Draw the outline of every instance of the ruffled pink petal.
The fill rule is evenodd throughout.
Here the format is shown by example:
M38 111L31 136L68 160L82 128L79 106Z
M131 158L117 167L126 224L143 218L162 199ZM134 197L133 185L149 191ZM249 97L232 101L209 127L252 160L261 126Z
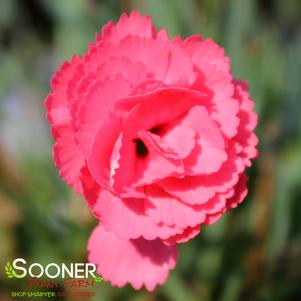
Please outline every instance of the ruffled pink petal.
M96 136L93 141L88 156L87 161L89 168L94 180L99 184L104 187L108 188L109 182L112 175L111 164L111 157L117 140L120 134L121 124L121 120L117 117L112 115L109 119L103 122L98 129Z
M228 151L228 158L226 162L224 162L219 171L209 175L193 176L187 176L183 178L169 178L156 183L162 188L170 194L178 198L188 204L204 204L218 192L225 192L238 182L239 177L238 176L244 167L243 163L239 160L234 149L233 148Z
M185 229L193 228L198 224L207 224L215 222L226 210L226 205L229 201L229 198L232 198L235 190L231 189L224 193L218 193L204 204L196 205L189 205L184 203L168 194L157 186L154 185L146 187L146 213L151 217L154 222L159 223L161 222L168 225L176 225ZM184 234L186 230L183 233L175 235L175 237L185 239L189 233Z
M117 46L109 43L100 43L94 46L83 57L85 72L87 73L91 72L95 73L100 67L104 65L112 58L120 58L124 57L134 63L142 63L145 67L149 78L160 80L164 79L169 62L169 52L168 47L159 40L143 38L136 36L126 36Z
M151 218L155 223L163 223L171 226L175 225L181 228L194 227L198 224L201 224L205 219L206 215L204 211L201 206L190 206L182 202L168 194L164 190L157 186L154 185L146 187L146 200L145 204L146 208L146 212Z
M79 146L86 155L90 151L91 144L94 140L99 128L105 121L109 120L110 115L116 102L123 97L128 96L131 90L129 84L122 76L118 76L113 80L107 80L103 82L96 81L88 90L85 96L85 101L79 109L77 117L78 121L78 128L77 137ZM107 143L104 139L102 143Z
M168 67L164 79L162 80L165 84L170 85L178 85L182 87L190 87L193 83L195 81L196 75L194 71L194 66L190 58L185 51L181 48L182 41L178 38L173 41L170 46L170 58Z
M93 212L94 207L98 198L101 188L99 184L94 180L87 166L86 166L82 168L80 177L83 193L84 196L91 211Z
M166 88L158 89L152 92L141 95L134 96L129 98L134 103L136 98L138 104L131 110L129 114L125 115L124 122L124 127L128 133L136 133L143 128L150 131L152 129L173 121L187 112L193 106L206 99L208 96L193 90L181 88L169 87L171 88Z
M82 71L83 76L79 79L75 87L73 87L74 92L70 92L71 88L69 85L69 94L72 99L70 102L70 113L72 120L72 125L75 133L77 132L78 126L77 113L78 115L78 108L80 108L85 101L85 95L89 87L93 85L95 83L96 79L96 75L91 73L87 75ZM75 135L76 142L78 142L77 138Z
M156 31L152 24L151 18L148 16L141 16L137 11L133 11L128 17L127 14L123 13L120 18L117 24L115 25L111 22L104 26L101 38L105 40L106 42L114 44L118 44L120 41L128 36L137 36L141 38L145 38L150 39L156 36Z
M188 158L183 161L186 168L186 173L189 175L208 174L213 173L219 170L223 162L225 162L227 158L227 154L225 148L224 138L217 124L211 120L205 107L201 106L194 106L184 118L181 123L185 126L192 128L198 133L197 143L193 151Z
M107 38L100 38L98 42L90 48L89 52L84 57L85 68L86 72L94 72L103 65L106 65L110 58L120 58L124 57L133 62L141 62L146 68L148 77L161 81L168 85L175 85L185 87L189 87L195 80L194 66L189 56L181 45L184 43L176 40L171 42L167 39L162 38L166 34L163 30L157 39L155 31L152 32L153 38L145 37L150 34L150 29L145 35L139 34L128 35L127 32L132 30L137 25L125 15L121 18L121 22L127 21L131 24L128 29L122 28L122 31L119 31L118 27L111 23L106 26L104 31ZM143 22L148 17L141 17ZM114 39L109 38L113 33Z
M183 161L187 175L191 175L191 176L195 175L208 174L216 172L221 168L222 164L227 158L227 153L223 150L212 146L208 140L202 139L197 135L197 141L195 146L189 157L185 158Z
M88 243L88 250L89 254L88 261L97 265L97 273L101 275L104 279L119 287L129 283L136 289L140 289L144 285L148 291L153 291L157 284L162 284L166 281L169 271L175 267L177 259L177 250L176 245L167 246L159 240L153 240L149 241L142 238L135 240L123 240L118 238L111 232L106 232L101 226L97 226L92 233Z
M224 55L224 49L215 43L212 39L208 39L204 40L201 35L194 35L187 38L184 42L184 47L187 52L191 57L191 58L194 63L201 71L205 73L207 77L215 75L209 73L210 69L206 72L206 68L210 66L214 66L218 70L223 71L224 74L230 74L230 62L229 58Z
M80 181L80 172L82 168L85 164L85 160L81 151L76 145L74 140L73 133L71 126L66 126L64 127L52 127L52 133L55 143L53 149L53 156L55 164L59 170L59 175L66 181L68 185L74 185L77 193L82 191Z
M55 122L55 120L51 118L51 109L61 107L67 108L69 100L67 97L67 91L69 83L76 75L78 66L81 65L81 57L77 56L73 56L70 62L67 61L63 63L53 76L51 82L52 95L51 99L47 99L45 105L48 111L47 113L47 117L50 122Z
M200 232L200 225L198 225L194 227L187 227L182 234L177 234L171 237L166 240L164 240L164 243L168 245L171 245L175 243L183 243L187 242L192 239L196 237Z
M196 143L196 139L195 138L196 134L195 130L184 125L180 124L173 124L172 126L168 126L163 129L164 133L158 133L159 136L153 135L156 139L158 145L164 149L166 148L171 149L174 154L176 154L176 157L182 159L186 158L190 154L194 148ZM185 141L185 143L182 142Z
M247 185L248 177L244 174L246 173L242 173L240 176L239 180L235 187L235 193L233 197L228 199L227 202L226 206L228 210L235 208L244 200L247 195L248 191Z
M142 237L148 240L152 240L158 238L165 239L178 233L182 233L184 229L181 229L177 226L168 226L161 223L159 224L154 223L145 212L145 201L142 199L130 198L132 199L121 199L117 197L105 190L100 192L100 194L94 209L94 213L100 220L103 226L106 231L111 231L118 237L122 239L134 239Z
M96 72L96 78L100 81L104 81L108 79L114 80L118 75L122 75L122 76L131 86L133 88L140 84L142 82L148 79L148 74L146 69L143 63L139 62L132 62L127 58L123 57L117 58L112 56L104 65L100 66Z
M238 190L237 197L235 196L236 192L236 188L233 189L229 189L226 193L218 194L204 206L208 207L206 209L207 214L205 219L204 224L210 225L218 221L223 215L230 207L229 206L230 204L235 203L235 207L239 204L234 202L241 202L245 195L242 196ZM240 175L239 182L234 186L236 187L240 187L241 177ZM211 203L210 205L208 204Z
M94 82L95 78L91 76L86 76L83 71L83 64L78 64L78 65L75 70L74 75L70 81L69 80L68 86L66 91L68 102L68 109L70 113L71 119L71 124L74 130L76 130L76 115L79 104L83 101L83 95L86 91L88 86L93 82Z
M222 217L223 213L215 213L217 214L207 215L205 222L204 220L204 224L209 225L214 224L216 222Z
M162 29L158 32L156 37L157 37L158 40L163 40L161 41L165 42L169 41L169 37L168 30L165 28Z
M71 120L70 114L68 108L68 107L61 106L53 107L52 106L53 95L51 94L49 94L46 99L46 104L48 111L47 110L48 120L51 122L52 126L58 127L61 126L67 126L70 124Z
M223 213L227 210L225 209L226 205L227 199L232 196L233 196L234 192L234 190L232 189L230 189L226 192L222 193L218 193L212 198L205 203L201 205L193 205L193 207L202 208L198 210L203 210L206 214L206 216L210 215L214 215L218 213Z
M247 87L245 83L241 81L235 81L235 90L234 97L239 100L240 104L240 110L238 116L240 119L240 123L238 128L238 132L235 138L241 150L239 153L240 157L242 157L244 161L246 166L251 166L251 161L249 160L256 157L258 153L256 146L258 143L258 139L253 131L257 124L258 116L254 111L253 113L254 104L250 97L248 93Z
M190 56L197 69L204 75L204 79L200 74L193 87L197 89L202 88L204 84L212 91L212 102L213 108L212 112L210 111L212 118L220 124L222 130L229 139L237 133L237 129L239 122L237 115L239 107L237 101L233 97L234 88L232 82L232 76L230 73L230 67L229 58L224 56L224 52L223 48L219 47L212 39L202 40L198 37L191 37L184 41L184 48Z
M79 56L74 56L71 61L63 63L53 77L51 83L52 93L46 98L45 105L47 112L47 118L51 125L51 130L55 143L53 150L53 155L55 164L59 170L60 176L66 181L68 185L73 185L77 193L82 191L81 183L79 179L81 169L84 165L85 161L82 153L78 147L75 140L71 122L71 118L69 109L70 101L67 90L74 77L77 77L77 70L81 63L81 60Z

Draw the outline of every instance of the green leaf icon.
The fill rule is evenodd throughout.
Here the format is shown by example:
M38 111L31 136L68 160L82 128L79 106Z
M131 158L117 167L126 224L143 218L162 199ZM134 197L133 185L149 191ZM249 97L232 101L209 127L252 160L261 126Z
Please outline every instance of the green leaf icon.
M19 278L24 278L25 276L24 274L22 275L21 276L16 273L12 266L10 262L7 262L5 266L5 272L8 278L16 278L21 279Z
M95 282L102 282L103 281L103 277L93 274L93 276L92 276Z
M5 266L5 271L8 278L14 278L15 274L15 273L11 264L9 263L11 262L7 262Z

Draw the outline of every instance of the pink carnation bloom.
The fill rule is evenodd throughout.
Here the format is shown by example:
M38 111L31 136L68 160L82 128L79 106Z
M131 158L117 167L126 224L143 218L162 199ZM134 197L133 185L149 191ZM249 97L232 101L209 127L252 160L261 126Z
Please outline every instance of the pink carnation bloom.
M149 17L140 16L136 11L129 16L123 14L117 24L110 22L104 26L96 41L82 57L76 55L68 62L63 63L52 79L51 85L52 91L46 99L47 116L54 140L54 160L61 177L79 193L84 196L89 207L101 224L93 231L88 244L89 261L97 265L99 274L114 285L122 286L129 282L136 290L144 285L149 291L165 281L170 270L174 268L177 260L177 244L185 242L199 234L201 225L214 223L227 211L241 203L247 194L245 169L251 165L250 159L257 157L257 138L253 131L257 123L257 115L252 111L254 105L248 93L247 83L234 79L231 73L229 59L224 54L224 50L210 39L204 39L199 35L189 37L183 41L179 36L171 41L166 30L156 31Z

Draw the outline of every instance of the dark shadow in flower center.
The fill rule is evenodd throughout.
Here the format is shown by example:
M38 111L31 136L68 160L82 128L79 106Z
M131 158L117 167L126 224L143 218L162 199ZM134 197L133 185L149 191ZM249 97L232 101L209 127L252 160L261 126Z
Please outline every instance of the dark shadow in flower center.
M134 139L134 141L136 144L136 153L139 157L143 157L147 155L148 154L148 150L144 143L141 139L137 138L138 139Z
M132 141L136 144L136 152L137 156L141 157L145 157L148 153L149 152L145 144L141 139L137 138ZM156 135L161 135L159 134L163 131L162 130L161 126L155 126L149 130L149 132Z
M159 134L161 130L162 129L158 126L154 127L149 131L154 134Z

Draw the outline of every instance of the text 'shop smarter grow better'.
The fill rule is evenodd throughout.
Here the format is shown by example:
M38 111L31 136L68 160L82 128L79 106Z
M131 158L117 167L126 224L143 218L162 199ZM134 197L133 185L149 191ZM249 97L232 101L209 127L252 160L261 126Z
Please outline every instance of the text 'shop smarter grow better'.
M81 56L75 55L69 62L64 62L52 78L51 85L52 91L46 99L47 116L55 142L53 151L55 163L61 176L77 193L82 194L95 217L99 220L99 224L93 232L88 243L89 261L97 265L97 272L114 285L122 286L129 282L136 290L143 286L152 291L157 284L162 284L167 278L169 271L175 267L177 259L177 245L186 242L199 234L201 226L214 223L226 212L241 203L247 194L245 169L251 165L251 159L256 157L257 138L253 131L257 123L257 114L253 112L253 103L248 93L247 84L232 77L229 58L224 55L224 50L211 39L204 39L199 35L190 36L184 40L179 37L170 40L166 28L157 32L150 19L133 11L129 16L123 14L117 24L110 22L104 26L95 43L89 45L87 52Z

